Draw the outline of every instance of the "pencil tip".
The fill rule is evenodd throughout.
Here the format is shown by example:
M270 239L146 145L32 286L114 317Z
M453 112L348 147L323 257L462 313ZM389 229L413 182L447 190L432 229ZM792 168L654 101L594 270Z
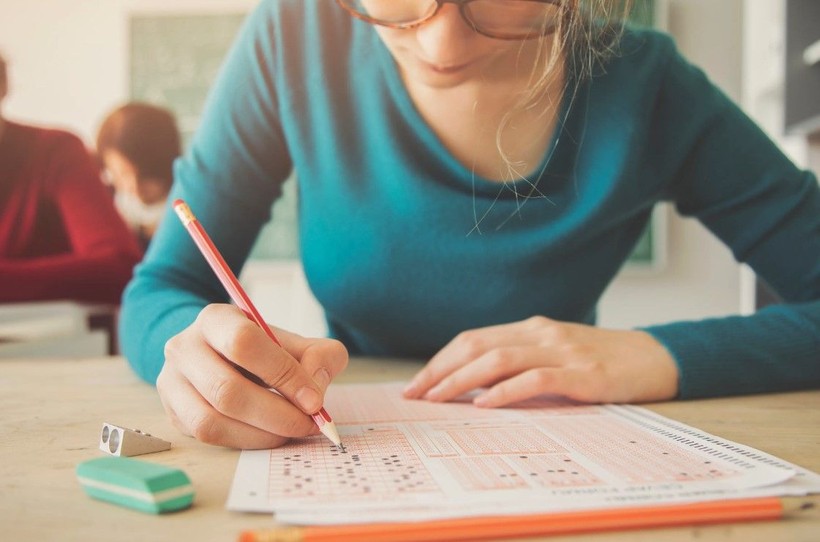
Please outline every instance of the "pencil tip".
M325 435L335 446L341 447L341 440L340 438L334 422L331 421L323 424L320 428L321 433Z

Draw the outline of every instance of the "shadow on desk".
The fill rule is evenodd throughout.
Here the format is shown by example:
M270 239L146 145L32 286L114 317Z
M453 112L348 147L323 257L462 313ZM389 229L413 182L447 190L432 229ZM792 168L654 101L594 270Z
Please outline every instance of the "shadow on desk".
M118 354L118 344L116 335L118 307L114 305L83 304L71 301L48 301L42 302L0 304L0 358L91 357Z

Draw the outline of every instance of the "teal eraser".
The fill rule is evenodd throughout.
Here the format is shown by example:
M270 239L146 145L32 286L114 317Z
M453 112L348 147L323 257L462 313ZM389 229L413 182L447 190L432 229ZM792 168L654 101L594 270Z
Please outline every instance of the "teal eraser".
M101 457L78 464L76 471L77 478L87 494L91 497L138 510L143 512L156 514L184 509L192 504L194 496L193 487L188 477L182 470L140 460L124 457Z

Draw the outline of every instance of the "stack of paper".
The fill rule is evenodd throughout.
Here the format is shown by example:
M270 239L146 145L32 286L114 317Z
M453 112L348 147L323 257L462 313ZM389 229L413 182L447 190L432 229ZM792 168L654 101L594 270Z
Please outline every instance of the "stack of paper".
M229 498L228 509L274 513L279 522L302 524L430 520L475 515L523 514L763 496L801 495L820 491L820 476L756 450L723 439L634 406L582 405L559 399L541 398L504 409L478 409L468 401L441 404L401 398L402 383L339 385L331 387L324 406L332 413L347 451L339 450L322 436L294 441L276 450L242 451Z

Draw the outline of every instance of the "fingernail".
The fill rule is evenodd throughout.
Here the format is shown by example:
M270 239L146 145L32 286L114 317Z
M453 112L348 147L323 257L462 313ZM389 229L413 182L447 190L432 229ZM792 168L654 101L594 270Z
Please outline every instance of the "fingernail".
M486 407L490 405L490 397L486 394L476 396L473 400L473 405L480 407Z
M311 413L318 411L321 406L319 393L311 387L304 386L295 393L295 398L297 402L306 412Z
M419 386L414 380L404 387L403 392L405 396L415 397L418 394Z
M325 368L321 366L313 375L313 379L317 384L323 390L327 388L331 380L331 376L329 371Z
M441 395L441 391L440 387L435 387L431 389L424 395L424 399L428 400L435 401L439 399Z

